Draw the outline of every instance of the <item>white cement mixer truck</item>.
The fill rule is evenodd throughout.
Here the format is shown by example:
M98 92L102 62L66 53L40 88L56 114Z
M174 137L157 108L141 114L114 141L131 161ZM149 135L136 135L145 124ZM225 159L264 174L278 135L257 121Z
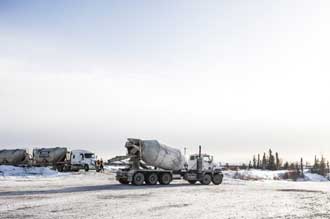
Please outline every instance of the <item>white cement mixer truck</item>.
M127 184L142 185L145 183L149 185L154 185L158 183L165 185L170 184L173 179L183 179L192 184L199 182L204 185L209 185L212 181L214 185L218 185L222 183L223 175L220 168L217 167L213 162L213 157L209 155L201 153L201 145L199 148L199 153L189 156L189 162L186 161L180 150L161 144L156 140L144 140L129 138L125 145L127 149L127 156L118 156L109 160L111 162L127 159L129 159L128 167L117 171L116 178L121 184Z
M95 164L96 160L95 154L89 151L85 150L70 150L65 147L54 147L52 148L34 148L32 153L28 153L28 150L24 149L18 149L0 150L0 165L30 166L47 166L56 169L61 172L64 171L79 171L81 168L87 171L91 169L97 169Z

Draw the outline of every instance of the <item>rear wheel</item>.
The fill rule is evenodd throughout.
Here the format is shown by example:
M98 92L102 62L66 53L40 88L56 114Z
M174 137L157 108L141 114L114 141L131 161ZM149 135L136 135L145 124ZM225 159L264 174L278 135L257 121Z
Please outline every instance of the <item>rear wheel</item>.
M126 179L119 179L118 181L122 184L129 184L129 181Z
M144 182L144 174L140 173L135 173L137 174L134 174L132 183L135 185L142 185Z
M60 165L55 168L59 171L57 172L63 172L64 171L64 167Z
M201 182L201 184L205 185L209 185L211 183L211 179L212 179L210 175L209 174L205 174L200 182Z
M189 180L187 181L191 184L194 184L198 181L194 180Z
M212 178L212 180L213 184L217 185L221 184L223 179L223 175L221 174L214 174Z
M172 182L172 177L170 173L165 173L161 174L159 181L161 183L159 184L166 185L170 184L171 180Z
M158 178L157 174L155 173L151 173L151 174L147 176L146 181L147 184L149 185L153 185L157 184Z

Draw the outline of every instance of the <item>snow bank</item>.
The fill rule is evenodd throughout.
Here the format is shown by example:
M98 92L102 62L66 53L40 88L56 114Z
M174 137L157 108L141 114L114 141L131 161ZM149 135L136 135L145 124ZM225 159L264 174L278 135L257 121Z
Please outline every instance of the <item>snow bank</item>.
M58 173L57 171L49 169L50 168L44 167L19 167L7 165L1 165L0 168L0 178L1 176L6 177L11 176L26 177L33 176L52 177L61 175L64 173Z
M251 170L247 170L229 171L224 171L224 175L227 177L235 179L248 180L276 180L283 179L285 174L287 171L286 170L274 171L261 170L249 169Z
M327 180L329 183L329 180L325 177L318 174L310 173L304 173L304 181L322 182L326 182Z
M293 179L289 176L291 175L295 175L291 172L287 170L280 170L276 171L262 170L251 169L249 170L227 171L223 171L224 175L229 178L235 179L246 180L284 180ZM327 178L320 175L311 173L307 171L304 174L304 178L297 178L297 181L305 181L320 182L324 182L329 180Z

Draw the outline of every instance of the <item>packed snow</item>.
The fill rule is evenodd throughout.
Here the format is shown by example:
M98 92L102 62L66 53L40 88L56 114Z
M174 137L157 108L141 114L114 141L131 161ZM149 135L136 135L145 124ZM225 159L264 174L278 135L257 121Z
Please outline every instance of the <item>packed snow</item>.
M27 179L0 177L0 218L34 218L38 219L49 218L94 218L98 219L111 218L221 218L262 218L266 219L281 218L330 218L330 182L297 182L282 180L239 180L228 177L227 172L222 185L211 185L206 186L198 184L192 185L182 180L173 181L171 185L142 186L122 185L115 181L115 175L106 169L104 173L97 173L93 171L86 172L82 171L59 177L34 177ZM263 173L263 177L269 178L269 173ZM262 173L258 172L259 178Z
M282 180L287 171L272 171L254 170L224 171L224 183L218 186L211 184L207 186L198 184L192 185L183 180L177 180L168 185L145 186L122 185L115 180L115 171L123 166L105 166L105 171L101 173L93 171L86 172L82 171L75 173L60 173L45 167L32 167L28 168L9 166L0 166L0 218L34 218L38 219L47 218L128 218L205 218L263 218L267 219L280 218L330 218L330 183L325 177L307 172L304 173L305 177L296 181Z

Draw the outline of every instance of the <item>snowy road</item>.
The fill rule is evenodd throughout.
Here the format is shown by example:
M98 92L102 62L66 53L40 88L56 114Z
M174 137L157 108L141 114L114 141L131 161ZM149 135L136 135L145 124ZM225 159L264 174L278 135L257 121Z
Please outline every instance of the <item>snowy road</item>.
M267 181L247 181L226 179L222 185L214 186L190 185L183 181L177 181L168 186L144 186L138 187L129 185L125 186L117 184L112 173L105 174L90 172L86 174L82 172L77 174L54 177L33 177L29 178L7 177L0 178L0 218L114 218L330 218L330 182L309 182Z

